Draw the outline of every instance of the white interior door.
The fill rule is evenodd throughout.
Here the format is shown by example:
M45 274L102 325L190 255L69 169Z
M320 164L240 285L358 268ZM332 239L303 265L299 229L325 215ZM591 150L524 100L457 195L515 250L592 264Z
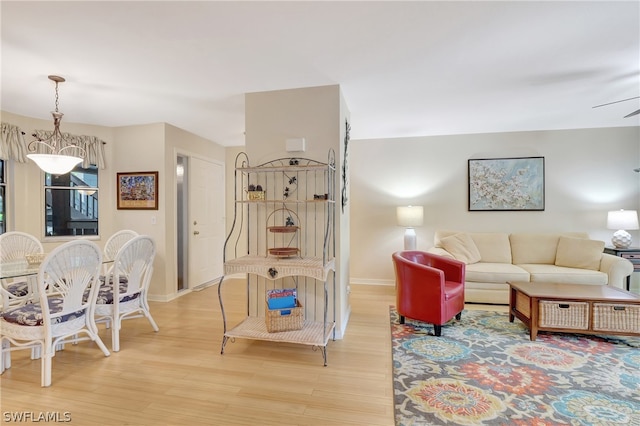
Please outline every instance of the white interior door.
M225 235L224 212L224 166L221 164L192 157L190 162L189 195L189 266L188 280L190 289L212 281L223 275L223 248Z

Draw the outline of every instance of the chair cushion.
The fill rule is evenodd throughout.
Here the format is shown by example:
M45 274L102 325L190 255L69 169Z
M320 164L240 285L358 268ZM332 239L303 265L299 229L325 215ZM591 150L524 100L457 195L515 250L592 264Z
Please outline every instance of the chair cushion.
M43 322L43 317L40 303L32 303L9 310L2 313L2 318L8 322L26 326L42 326ZM48 300L49 310L52 315L62 311L63 307L63 299L59 297L50 297ZM52 323L61 323L84 315L84 310L75 312L52 319Z
M9 283L5 286L6 291L14 296L19 297L23 297L28 295L29 291L28 285L26 281L21 281L17 282L13 282Z
M602 241L561 236L558 245L555 264L557 266L595 270L599 270L605 243Z
M444 297L445 301L451 300L463 294L465 286L461 283L452 281L445 281L444 290Z
M479 251L470 235L466 233L458 233L441 239L441 243L444 249L446 250L454 256L454 258L467 264L473 264L479 262L481 258Z
M109 283L104 283L105 279L102 275L100 278L102 282L98 295L96 304L113 304L113 281L110 277ZM119 293L126 293L128 286L128 279L125 277L120 277ZM135 299L139 297L139 293L123 297L120 303L126 302ZM85 295L88 296L88 293Z

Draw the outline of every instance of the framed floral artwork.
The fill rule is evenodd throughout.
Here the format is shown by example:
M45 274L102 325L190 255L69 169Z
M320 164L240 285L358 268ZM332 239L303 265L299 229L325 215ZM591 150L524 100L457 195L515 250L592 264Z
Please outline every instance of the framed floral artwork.
M154 210L158 210L158 171L144 172L117 173L117 209Z
M543 211L545 207L544 157L522 157L518 158L468 159L468 211Z

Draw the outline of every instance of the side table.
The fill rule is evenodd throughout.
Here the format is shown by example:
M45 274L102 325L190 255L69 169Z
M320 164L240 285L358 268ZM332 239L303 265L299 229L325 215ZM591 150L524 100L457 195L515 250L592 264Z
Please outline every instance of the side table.
M605 253L625 258L632 262L634 268L634 272L640 272L640 248L634 247L624 248L608 247L604 247L604 253ZM628 276L626 282L626 290L629 291L630 289L630 276Z

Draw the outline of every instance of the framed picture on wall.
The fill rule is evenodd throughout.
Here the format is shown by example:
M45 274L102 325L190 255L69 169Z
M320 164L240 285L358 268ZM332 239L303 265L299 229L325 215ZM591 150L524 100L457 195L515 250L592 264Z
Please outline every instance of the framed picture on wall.
M522 157L518 158L468 159L468 211L543 211L545 207L544 157Z
M127 172L117 173L117 209L152 210L158 210L158 171L150 172Z

